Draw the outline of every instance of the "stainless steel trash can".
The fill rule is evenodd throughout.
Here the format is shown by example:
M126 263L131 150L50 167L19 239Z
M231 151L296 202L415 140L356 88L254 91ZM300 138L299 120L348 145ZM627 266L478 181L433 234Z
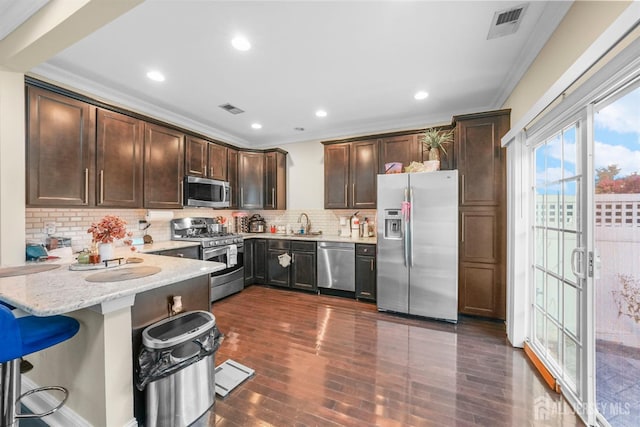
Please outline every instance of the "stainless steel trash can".
M158 322L144 329L142 337L143 346L139 357L140 367L138 383L146 386L146 427L166 427L207 426L215 417L215 353L223 337L216 328L215 318L211 313L204 311L191 311Z

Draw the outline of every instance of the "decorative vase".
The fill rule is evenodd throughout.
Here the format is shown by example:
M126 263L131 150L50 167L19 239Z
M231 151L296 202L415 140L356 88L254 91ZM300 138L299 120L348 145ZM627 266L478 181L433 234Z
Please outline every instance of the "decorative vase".
M98 246L98 250L100 257L101 261L111 260L114 259L114 247L113 243L100 243Z
M440 161L440 153L439 148L436 148L432 147L429 151L428 158L431 161Z
M425 166L425 172L431 172L435 171L440 170L440 161L438 160L426 160L422 162Z

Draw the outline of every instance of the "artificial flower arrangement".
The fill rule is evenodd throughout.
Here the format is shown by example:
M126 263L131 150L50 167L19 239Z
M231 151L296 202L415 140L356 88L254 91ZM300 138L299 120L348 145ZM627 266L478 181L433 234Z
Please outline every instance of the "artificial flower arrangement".
M126 227L127 222L116 215L107 215L96 223L92 223L87 232L92 234L92 241L95 243L111 243L116 239L124 239L123 242L127 245L131 245L133 232L127 232Z

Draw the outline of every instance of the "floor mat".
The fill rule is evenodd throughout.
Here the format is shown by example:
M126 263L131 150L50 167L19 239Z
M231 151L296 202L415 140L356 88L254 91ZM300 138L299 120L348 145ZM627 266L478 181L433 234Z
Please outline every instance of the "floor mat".
M228 359L217 367L215 371L215 388L216 392L220 397L224 398L239 385L244 381L255 374L254 370L230 359Z

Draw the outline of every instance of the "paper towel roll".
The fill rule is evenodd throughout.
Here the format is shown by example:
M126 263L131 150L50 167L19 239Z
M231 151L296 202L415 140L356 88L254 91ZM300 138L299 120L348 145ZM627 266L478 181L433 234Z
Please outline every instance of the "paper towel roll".
M169 221L173 219L174 215L172 210L147 210L145 217L146 222L154 222Z

